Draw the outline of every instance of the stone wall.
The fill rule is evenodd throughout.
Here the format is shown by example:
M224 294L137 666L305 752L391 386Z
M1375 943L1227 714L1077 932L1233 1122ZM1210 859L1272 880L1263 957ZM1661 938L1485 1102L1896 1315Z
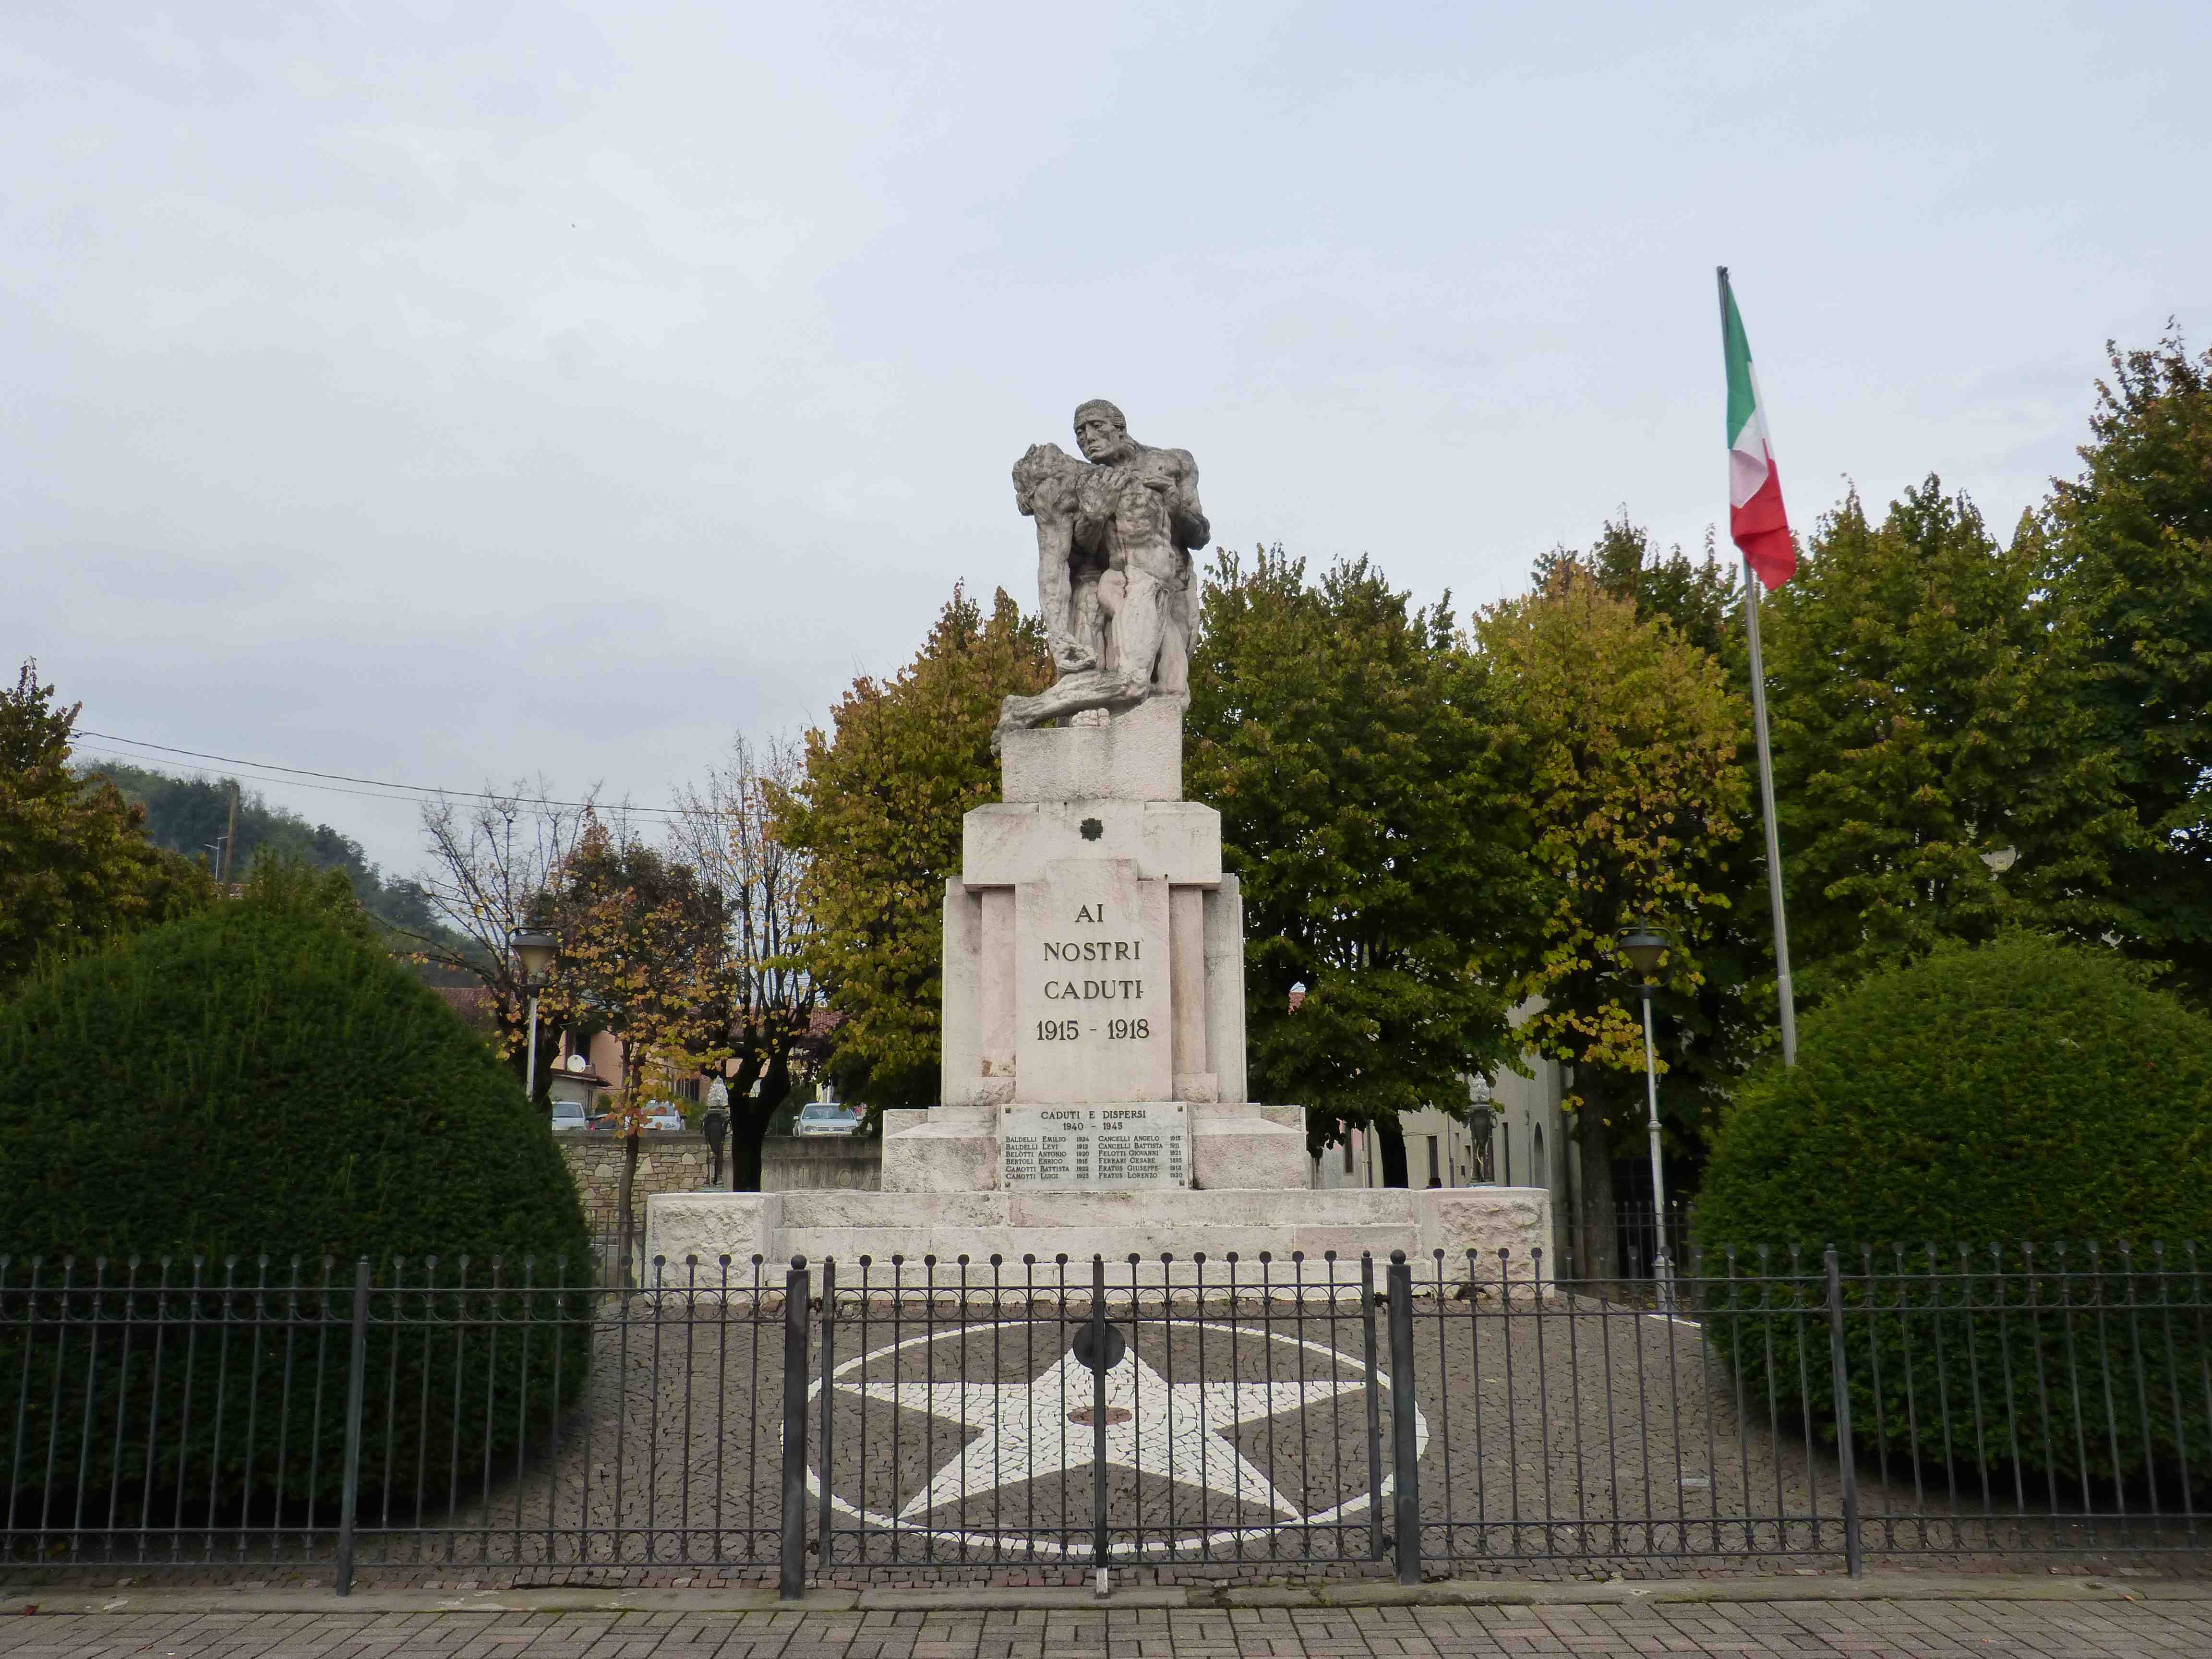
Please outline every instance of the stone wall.
M567 1133L556 1137L585 1208L588 1224L595 1235L611 1235L615 1230L618 1187L624 1153L622 1137ZM634 1200L641 1228L647 1194L698 1191L707 1186L711 1166L709 1152L703 1136L696 1133L659 1131L642 1134Z
M883 1143L879 1138L841 1136L771 1136L763 1142L762 1188L765 1191L841 1189L880 1190Z
M879 1189L882 1142L877 1138L773 1136L763 1143L763 1188L771 1191L823 1188ZM647 1195L660 1193L699 1191L708 1187L712 1158L703 1135L696 1133L649 1132L642 1135L635 1199L641 1226ZM564 1133L556 1138L594 1235L612 1234L624 1145L619 1137ZM722 1172L726 1182L728 1169L726 1153Z

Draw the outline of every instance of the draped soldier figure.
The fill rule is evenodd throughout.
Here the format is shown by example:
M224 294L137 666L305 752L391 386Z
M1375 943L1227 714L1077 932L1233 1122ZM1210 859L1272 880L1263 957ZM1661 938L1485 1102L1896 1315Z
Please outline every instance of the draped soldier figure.
M1194 551L1207 545L1211 531L1199 500L1197 467L1188 450L1146 447L1130 436L1121 410L1102 398L1079 405L1073 421L1080 461L1052 444L1033 446L1012 468L1017 507L1035 520L1038 544L1040 609L1059 678L1041 695L1006 698L997 735L1065 717L1103 719L1156 696L1186 698L1194 588Z

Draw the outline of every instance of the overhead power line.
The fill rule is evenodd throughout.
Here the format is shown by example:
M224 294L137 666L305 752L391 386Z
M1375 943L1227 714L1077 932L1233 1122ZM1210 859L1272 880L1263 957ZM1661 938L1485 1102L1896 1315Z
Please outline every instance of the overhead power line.
M521 796L388 781L191 750L86 729L80 735L143 750L254 770L258 781L373 799L453 799L498 803L525 799ZM592 801L545 799L542 804L552 806L667 817L682 816L682 809ZM99 751L116 759L129 761L151 758L143 754ZM344 784L368 786L364 789L337 787ZM301 782L302 779L328 780L322 783Z
M246 781L278 784L287 787L392 802L417 800L423 797L397 794L380 789L348 787L337 785L305 781L298 778L268 776L248 771L245 775ZM143 763L159 758L145 754L78 745L72 751L77 756Z

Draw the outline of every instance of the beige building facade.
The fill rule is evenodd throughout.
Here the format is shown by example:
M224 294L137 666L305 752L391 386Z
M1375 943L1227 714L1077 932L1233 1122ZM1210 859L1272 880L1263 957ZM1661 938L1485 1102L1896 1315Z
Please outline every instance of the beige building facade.
M1401 1115L1409 1185L1414 1188L1503 1186L1540 1188L1550 1194L1555 1252L1567 1248L1566 1220L1576 1189L1574 1152L1561 1103L1562 1079L1558 1061L1528 1054L1522 1058L1532 1076L1502 1070L1494 1080L1477 1075L1468 1079L1468 1109L1465 1119L1434 1107ZM1314 1161L1314 1186L1319 1189L1382 1186L1383 1171L1374 1135L1354 1128L1342 1145L1325 1149Z

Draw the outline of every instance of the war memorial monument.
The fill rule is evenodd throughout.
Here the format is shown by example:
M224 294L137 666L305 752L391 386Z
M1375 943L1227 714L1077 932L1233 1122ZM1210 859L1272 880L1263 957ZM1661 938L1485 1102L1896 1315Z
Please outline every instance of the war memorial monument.
M1300 1105L1252 1103L1247 1085L1242 908L1237 877L1224 872L1219 813L1182 797L1182 729L1196 596L1193 553L1211 539L1191 454L1138 443L1114 404L1093 400L1075 412L1079 459L1049 444L1033 446L1012 469L1018 508L1035 522L1041 611L1058 675L1039 696L1007 698L993 741L1001 760L1002 799L965 815L962 868L944 896L941 1103L884 1113L882 1189L655 1194L648 1203L647 1257L890 1259L1140 1258L1172 1279L1161 1258L1306 1255L1310 1279L1333 1250L1355 1278L1361 1251L1508 1249L1522 1262L1551 1237L1547 1193L1529 1188L1316 1188Z

